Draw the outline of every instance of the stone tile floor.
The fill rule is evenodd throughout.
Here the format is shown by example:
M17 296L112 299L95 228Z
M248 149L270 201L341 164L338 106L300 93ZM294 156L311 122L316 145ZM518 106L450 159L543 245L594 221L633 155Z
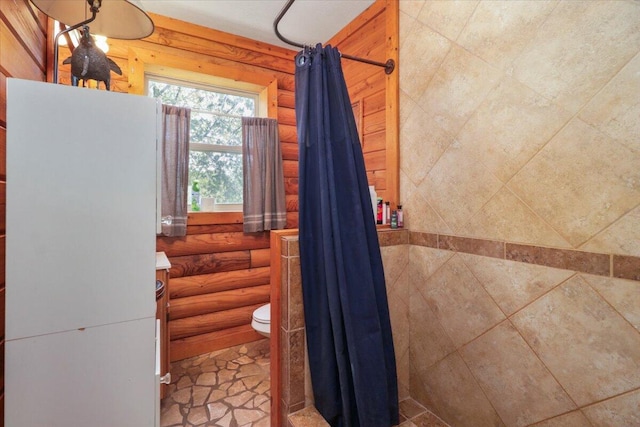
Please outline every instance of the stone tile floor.
M270 362L269 339L254 342L221 350L172 363L171 367L172 381L168 388L167 396L162 400L161 411L161 427L270 427L270 379L269 374ZM400 401L400 427L450 427L411 398ZM305 417L304 410L291 416L291 423L297 427L315 427L327 424L316 411Z
M229 348L172 363L171 368L172 382L169 386L167 396L162 400L161 413L161 427L270 427L270 381L269 370L270 364L269 339L259 341Z

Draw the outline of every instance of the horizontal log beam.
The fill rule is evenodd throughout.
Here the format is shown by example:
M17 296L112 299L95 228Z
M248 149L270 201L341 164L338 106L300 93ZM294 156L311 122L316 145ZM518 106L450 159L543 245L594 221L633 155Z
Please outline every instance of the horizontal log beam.
M291 92L295 90L295 80L294 75L279 75L278 78L277 82L278 86L278 90L282 90L289 91Z
M287 217L286 224L286 228L289 229L293 229L298 228L299 223L298 220L298 212L287 212L286 219Z
M225 291L210 294L171 299L169 318L173 320L238 308L250 305L263 304L269 301L270 291L270 285L263 285Z
M293 91L279 90L278 93L278 105L281 107L291 108L295 108L295 94Z
M239 326L252 323L252 313L264 304L255 304L248 306L202 315L173 320L169 322L169 327L171 340L185 338Z
M281 124L296 126L296 119L295 110L290 108L283 107L279 105L278 112L278 122Z
M157 65L183 70L190 70L263 86L266 86L275 79L281 79L294 78L291 74L285 73L227 59L213 56L209 56L190 51L177 49L169 46L152 43L142 40L126 40L127 45L131 48L137 60L144 64Z
M250 251L238 251L236 252L227 252L215 254L192 255L169 258L171 264L170 277L173 278L228 271L248 269L251 267L251 255Z
M292 61L295 54L294 50L276 46L266 43L236 35L182 21L161 15L150 13L156 27L165 28L170 30L187 34L196 34L200 37L215 42L220 42L234 46L238 48L259 52L265 55L270 55L281 58L286 61Z
M299 209L299 205L298 196L294 195L287 195L286 198L286 208L287 212L297 212Z
M299 165L297 160L283 160L283 173L285 178L297 178L299 174Z
M285 194L288 195L297 195L299 186L298 177L292 178L294 177L290 178L285 178Z
M297 130L296 126L289 125L283 124L279 124L278 129L279 127L279 138L281 142L297 143Z
M196 225L227 224L243 224L243 212L200 212L196 213L192 212L187 215L187 226Z
M294 64L291 58L284 59L273 56L267 53L231 45L222 41L200 37L166 28L156 26L154 33L143 40L152 43L168 46L185 51L194 52L211 57L216 57L241 63L281 72L294 73Z
M270 281L270 267L261 267L252 269L225 272L175 278L172 278L169 283L169 294L171 299L186 297L224 291L246 287L268 284Z
M214 332L176 340L172 340L170 344L170 357L172 362L237 345L259 340L266 338L259 334L249 324Z
M207 234L214 233L237 232L243 232L243 224L213 224L209 225L187 225L187 234L191 235L194 234Z
M164 251L169 257L213 253L217 253L269 248L269 232L245 234L241 232L230 232L228 233L200 234L178 237L158 237L156 245L158 251Z
M299 148L297 143L282 142L280 145L281 147L281 152L283 160L293 160L297 161L299 154Z
M270 249L257 249L251 251L251 268L255 268L264 267L270 266Z

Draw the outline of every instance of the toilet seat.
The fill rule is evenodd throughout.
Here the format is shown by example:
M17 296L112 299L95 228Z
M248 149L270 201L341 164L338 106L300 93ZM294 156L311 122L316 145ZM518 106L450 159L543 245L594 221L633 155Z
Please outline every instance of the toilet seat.
M253 319L261 323L270 323L270 303L260 307L253 312Z
M266 304L253 311L252 321L251 325L257 332L263 335L268 337L270 333L270 304Z

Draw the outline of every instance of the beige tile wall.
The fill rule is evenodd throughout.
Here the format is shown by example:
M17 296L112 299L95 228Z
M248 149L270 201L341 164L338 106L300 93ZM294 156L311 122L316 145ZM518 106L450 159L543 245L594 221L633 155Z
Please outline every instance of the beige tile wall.
M298 240L297 236L283 237L281 260L281 339L280 344L282 401L280 402L283 416L282 425L287 425L286 416L313 404L313 396L307 358L305 357L306 345ZM384 267L390 315L392 326L398 378L399 400L409 397L409 244L408 231L378 231Z
M640 256L640 227L636 227L640 212L640 146L640 4L635 0L603 1L400 1L401 171L401 199L405 208L406 224L412 231L428 231L556 247Z
M401 170L400 191L407 228L418 233L409 248L409 393L454 427L495 425L594 426L640 425L640 202L640 2L634 0L542 1L404 1L400 1ZM472 237L485 243L481 257L473 242L462 237Z
M409 245L409 309L410 395L453 426L526 426L545 421L547 426L623 426L640 425L640 282L590 274L429 247Z
M499 252L497 242L400 230L379 232L396 354L400 398L413 397L454 426L524 426L536 424L551 426L632 426L640 420L640 281L610 277L609 270L598 275L588 273L593 263L570 256L559 257L564 267L573 266L573 270L532 263L525 259L509 260L504 246ZM306 358L297 237L287 237L283 246L281 342L283 417L313 404ZM553 249L541 258L542 263L558 251L571 254L575 251ZM585 253L587 261L598 254Z

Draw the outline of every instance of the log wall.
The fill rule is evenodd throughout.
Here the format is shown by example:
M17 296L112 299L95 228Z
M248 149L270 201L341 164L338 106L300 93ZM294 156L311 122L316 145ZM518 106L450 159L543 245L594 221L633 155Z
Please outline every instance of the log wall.
M217 237L231 243L241 232L241 218L230 214L214 217L208 214L194 214L189 223L187 240L159 238L157 250L165 250L173 263L171 289L174 304L178 307L202 294L205 302L208 296L217 294L241 300L237 295L223 293L244 291L254 302L238 302L237 307L223 310L207 309L202 313L173 319L172 356L176 359L259 338L249 327L251 309L267 300L261 295L265 285L269 284L269 247L242 247L231 250L207 247ZM184 23L170 18L153 15L157 31L147 39L127 42L110 40L111 50L109 54L123 69L123 77L115 76L111 86L114 91L140 93L140 76L130 74L140 69L129 62L141 59L162 61L165 57L167 66L181 67L213 74L235 70L231 77L237 79L258 75L277 80L277 98L275 104L279 121L283 157L287 165L285 181L287 194L288 228L297 228L298 199L297 150L294 106L293 51ZM7 76L42 81L46 78L50 81L52 72L52 24L26 0L4 1L0 2L0 427L4 419L4 332L6 136L6 102L5 83ZM355 105L366 158L369 181L385 199L397 201L397 137L397 69L389 78L376 67L355 63L348 65L345 59L345 73L351 98ZM397 20L397 1L379 0L329 42L349 54L374 58L382 62L394 54L397 61ZM203 236L205 243L198 239L197 253L180 254L193 236ZM68 68L61 67L60 82L66 84L70 82ZM70 54L62 47L59 57L61 62ZM243 268L230 268L233 258L235 263L242 264ZM389 13L384 19L384 29L379 15ZM383 109L385 113L384 128L381 121ZM364 44L354 44L362 36ZM384 54L378 48L384 44Z
M242 234L242 216L236 213L192 213L188 221L188 235L183 238L157 238L157 251L165 251L172 264L169 283L170 305L171 359L176 360L261 338L250 328L251 314L256 307L269 301L269 234L247 235ZM144 72L172 69L226 78L272 88L268 116L277 118L283 156L287 207L287 228L298 228L298 155L294 98L294 51L187 23L151 13L155 26L155 32L146 39L129 41L109 40L110 50L108 54L123 70L123 76L112 75L111 90L139 94L144 93ZM397 178L389 178L398 171L389 160L389 149L397 140L389 129L397 129L397 123L389 126L389 87L398 74L396 70L390 79L381 68L343 61L350 93L358 113L369 180L385 199L396 201ZM390 7L397 12L397 1L379 0L358 18L337 35L333 43L346 53L370 58L384 62L389 55L389 18L385 11ZM59 81L64 84L70 84L69 68L61 63L71 52L62 47L59 54Z
M46 17L41 13L26 0L2 1L0 3L0 426L4 426L4 351L5 329L5 262L6 176L6 129L8 125L6 118L6 78L13 77L41 81L45 81L46 55L46 44L47 24Z
M169 286L170 307L169 311L170 353L172 360L178 360L222 348L262 338L250 326L253 311L270 300L269 255L269 233L243 234L242 229L242 215L238 213L190 213L188 220L188 235L182 238L158 237L156 250L165 252L171 263ZM278 119L284 161L288 214L287 228L297 228L297 139L295 126L293 60L296 52L161 16L151 14L155 27L154 33L146 39L130 41L109 40L109 57L118 63L123 72L122 76L113 75L112 90L137 94L144 94L144 72L171 69L178 72L197 73L244 82L270 89L268 102L268 115ZM61 63L70 53L64 48L60 53L60 82L69 84L70 78L69 68Z

